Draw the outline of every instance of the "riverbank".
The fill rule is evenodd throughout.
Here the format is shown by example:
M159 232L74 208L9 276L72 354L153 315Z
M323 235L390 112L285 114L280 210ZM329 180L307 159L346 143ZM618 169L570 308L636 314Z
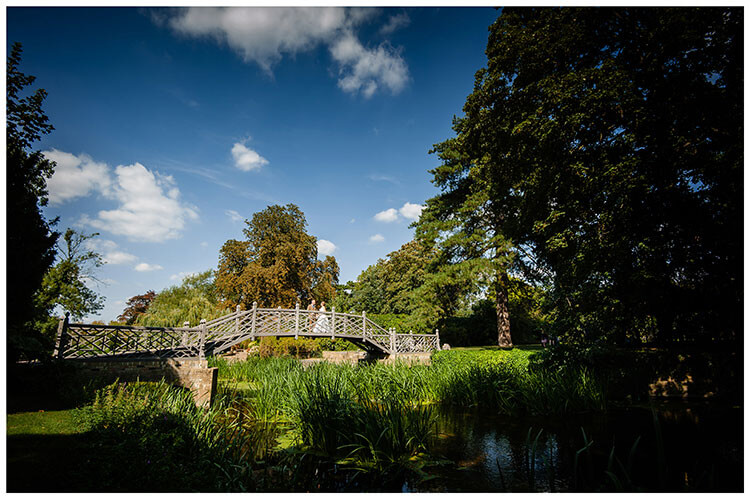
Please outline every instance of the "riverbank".
M488 348L436 352L430 366L401 364L343 365L320 364L304 368L294 359L256 358L234 363L212 358L220 373L218 401L209 412L196 409L179 389L158 384L114 385L62 412L18 412L8 415L9 491L184 491L188 490L323 491L609 491L632 490L667 491L736 491L742 488L741 408L704 401L671 407L658 402L641 406L608 402L605 389L589 373L575 370L563 373L532 372L528 358L539 349L500 350ZM54 471L34 479L35 471L50 468ZM75 460L63 458L66 447ZM77 472L83 462L87 474Z

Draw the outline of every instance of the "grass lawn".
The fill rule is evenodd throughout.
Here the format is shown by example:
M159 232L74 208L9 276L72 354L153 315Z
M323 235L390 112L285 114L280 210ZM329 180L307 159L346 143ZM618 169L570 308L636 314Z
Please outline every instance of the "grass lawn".
M84 474L87 461L91 458L90 447L85 434L81 432L75 420L73 410L22 412L7 415L7 480L6 484L8 492L57 492L81 490L79 477L71 471L78 470Z
M468 351L508 351L508 349L500 347L496 345L490 345L486 346L481 346L459 347L452 347L451 350ZM535 352L544 350L540 344L527 344L525 345L516 345L512 348L524 351Z

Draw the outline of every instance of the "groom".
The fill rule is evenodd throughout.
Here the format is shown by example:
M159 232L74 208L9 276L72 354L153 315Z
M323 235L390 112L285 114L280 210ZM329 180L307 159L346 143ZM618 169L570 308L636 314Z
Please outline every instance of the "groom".
M313 313L309 313L308 316L308 329L311 330L315 321L315 315L317 315ZM311 303L307 306L307 311L314 312L316 309L316 300L312 299Z

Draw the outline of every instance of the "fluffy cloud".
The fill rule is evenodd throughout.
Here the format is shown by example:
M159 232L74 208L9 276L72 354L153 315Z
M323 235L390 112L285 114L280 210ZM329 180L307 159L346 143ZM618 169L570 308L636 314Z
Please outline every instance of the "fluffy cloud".
M143 262L135 266L134 269L135 270L139 272L148 272L152 271L161 270L163 269L163 267L157 264L150 264Z
M376 221L388 223L396 221L398 218L398 213L396 209L392 208L380 212L375 215L374 218Z
M384 241L386 239L380 234L375 234L369 238L370 243L379 243Z
M115 170L116 181L112 189L112 198L121 203L117 209L99 211L98 216L95 220L84 215L82 222L92 227L127 237L132 240L138 241L157 242L178 237L188 221L198 219L196 209L180 201L180 193L171 176L165 176L152 172L139 163L127 166L118 166Z
M109 170L106 164L94 162L88 155L82 154L77 156L69 153L54 149L42 152L46 158L57 163L54 173L47 183L49 194L49 200L51 204L60 204L73 198L86 196L93 191L104 193L108 192L111 182Z
M138 260L137 256L121 251L113 251L103 255L104 263L116 265L132 263Z
M347 10L339 7L326 8L237 8L214 7L210 8L191 8L180 10L178 15L168 22L177 33L197 37L209 37L226 44L241 55L246 62L254 61L269 73L272 65L280 60L284 54L292 54L310 50L322 42L329 40L348 21Z
M330 241L323 239L318 239L317 242L317 250L320 255L332 255L336 251L337 247L335 244Z
M396 15L390 17L387 23L380 28L380 33L384 35L388 35L401 28L408 26L410 23L410 18L406 12L403 12Z
M411 220L417 220L420 216L424 206L407 202L399 209L391 208L378 213L373 217L376 221L389 223L399 220L399 215L404 218Z
M246 147L244 144L238 142L233 145L231 152L234 159L235 165L237 168L243 171L251 171L260 169L264 165L268 164L268 160L261 156L255 151Z
M236 211L234 210L226 210L225 213L233 222L240 222L244 221L244 217Z
M177 10L167 22L174 31L185 36L209 38L228 46L239 54L245 62L254 62L270 75L273 64L281 60L284 56L309 51L322 44L327 45L335 61L339 66L339 87L344 91L354 93L361 92L367 98L371 97L379 88L387 88L393 93L399 92L408 80L408 69L402 57L389 45L385 44L373 49L363 47L354 33L355 27L376 14L378 10L335 7L315 8L275 8L257 7L253 8L197 7ZM408 16L401 14L391 18L380 32L387 34L408 23Z
M346 92L353 93L361 92L366 98L370 98L379 88L387 88L394 94L400 92L405 86L409 78L406 63L396 50L387 44L382 44L376 48L365 48L353 34L349 32L337 40L330 48L332 56L340 64L338 86Z
M421 213L424 208L424 206L407 202L398 210L400 214L407 219L416 220L420 217Z
M110 240L94 238L86 241L85 245L87 249L94 251L102 255L102 258L105 264L111 264L115 265L132 263L138 260L138 257L132 254L120 250L115 242Z

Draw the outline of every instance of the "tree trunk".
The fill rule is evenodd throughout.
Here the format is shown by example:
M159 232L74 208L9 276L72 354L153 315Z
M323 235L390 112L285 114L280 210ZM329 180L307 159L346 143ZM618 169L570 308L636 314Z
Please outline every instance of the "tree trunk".
M507 291L508 287L508 277L506 271L498 271L496 275L495 288L495 299L497 320L498 338L498 345L501 347L513 347L511 336L510 328Z

